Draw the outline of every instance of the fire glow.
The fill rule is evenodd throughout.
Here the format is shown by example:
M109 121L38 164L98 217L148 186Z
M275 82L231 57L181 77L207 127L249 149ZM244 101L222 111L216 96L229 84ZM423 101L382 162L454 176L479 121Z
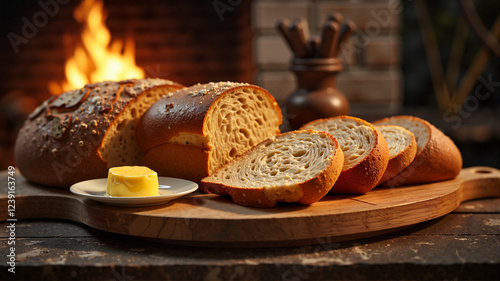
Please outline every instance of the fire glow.
M73 15L75 19L83 28L81 34L81 42L74 46L70 46L72 54L66 61L65 68L66 81L59 82L51 81L48 86L50 93L56 95L69 90L83 87L85 84L107 80L112 80L117 81L132 78L144 78L145 74L144 70L136 65L135 60L135 44L132 38L127 38L124 43L123 40L116 39L111 42L111 34L105 24L106 14L101 0L83 0L81 4L76 8Z

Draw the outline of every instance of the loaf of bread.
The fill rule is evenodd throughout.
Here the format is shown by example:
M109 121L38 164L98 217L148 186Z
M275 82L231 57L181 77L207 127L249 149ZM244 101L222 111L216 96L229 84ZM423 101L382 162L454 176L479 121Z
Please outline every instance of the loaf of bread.
M234 202L241 205L253 207L273 207L279 202L296 202L302 204L311 204L319 200L327 194L334 184L342 170L343 160L343 154L337 141L328 133L308 130L306 131L293 131L269 138L217 170L209 176L203 179L202 183L208 192L231 196Z
M384 174L377 185L379 185L397 175L412 163L416 155L417 149L417 142L412 132L400 126L392 125L375 126L383 135L389 147L389 162Z
M200 84L182 89L163 98L150 107L140 120L136 132L136 138L139 146L144 153L143 164L158 172L160 176L177 177L199 182L218 168L262 141L280 133L279 126L282 121L281 111L273 97L265 90L259 87L247 84L228 82ZM201 184L199 189L203 191Z
M363 194L371 190L377 185L384 173L387 167L389 159L389 150L386 141L380 132L371 124L364 120L349 116L341 116L331 118L314 120L302 126L301 129L310 129L327 132L337 139L344 154L344 162L342 172L330 193L341 194Z
M135 127L138 119L156 100L184 86L164 79L142 79L116 82L103 82L87 85L81 89L69 91L50 98L31 113L20 130L15 145L15 161L21 172L28 180L40 184L59 187L68 187L77 182L94 178L106 177L110 167L125 165L139 165L142 161L142 154L135 141Z
M393 116L395 117L386 118L373 122L373 124L380 125L395 125L404 127L414 134L417 144L417 152L414 160L407 168L397 175L383 184L385 186L395 186L426 183L440 181L451 179L457 176L461 170L462 166L462 158L459 150L452 140L437 128L428 122L420 118L411 116Z

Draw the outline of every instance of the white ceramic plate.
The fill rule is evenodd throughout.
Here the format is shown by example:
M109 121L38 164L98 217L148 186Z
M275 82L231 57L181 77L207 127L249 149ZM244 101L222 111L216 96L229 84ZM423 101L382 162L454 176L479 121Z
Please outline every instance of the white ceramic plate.
M75 194L83 196L90 199L95 200L108 205L124 207L135 207L152 206L166 203L170 201L195 191L199 186L194 182L182 179L166 177L159 177L159 195L154 196L136 197L113 197L106 194L106 189L107 179L105 178L83 181L75 184L70 187L70 191Z

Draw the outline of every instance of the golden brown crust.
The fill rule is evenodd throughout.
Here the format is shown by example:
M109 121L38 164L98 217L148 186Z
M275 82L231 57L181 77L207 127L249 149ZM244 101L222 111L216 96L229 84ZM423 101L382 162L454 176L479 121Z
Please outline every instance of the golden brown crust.
M147 151L144 155L142 165L146 166L157 172L159 175L163 176L187 179L198 183L200 191L204 191L201 184L201 180L208 175L208 151L196 147L169 143L165 143L154 147ZM189 165L183 165L179 163L186 163L186 158L189 162Z
M364 194L374 188L384 173L389 161L389 150L386 141L380 132L370 123L360 118L349 116L339 116L328 118L315 120L303 125L302 128L310 128L316 124L324 122L333 119L351 119L360 122L369 127L375 134L375 143L370 153L355 166L342 171L337 181L330 191L331 194Z
M335 152L327 167L322 171L312 178L304 182L298 184L302 191L302 197L296 202L300 204L308 205L318 201L328 193L336 181L342 169L344 158L341 148L336 139L328 133L325 134L334 142L335 148ZM203 178L202 183L206 192L218 194L224 196L229 195L235 203L245 206L254 207L274 207L278 204L276 200L270 200L265 196L264 187L242 187L228 186L223 184L211 182ZM258 145L253 148L231 161L237 161L246 154L250 153ZM278 135L277 137L295 133L294 131ZM314 130L306 130L312 132Z
M376 142L370 153L360 162L355 166L341 173L338 180L330 191L330 193L337 194L365 194L375 187L386 170L389 160L389 150L386 142L379 130L372 126L374 131L376 132Z
M105 134L110 125L125 107L137 100L140 95L144 95L154 88L159 87L165 87L173 91L184 86L164 79L144 79L138 80L132 79L118 82L104 82L89 84L81 89L66 92L50 98L32 112L20 130L15 144L15 156L16 164L27 179L40 184L58 187L67 187L76 182L93 178L106 177L107 173L107 165L98 153L98 149L101 145Z
M382 177L379 181L377 185L378 186L394 177L406 168L412 163L415 158L417 151L417 144L415 138L410 131L412 137L410 145L405 149L395 156L389 160L387 167Z
M411 116L396 116L390 118L409 118L426 124L430 130L430 137L424 149L418 153L412 163L407 168L397 175L383 184L383 186L396 187L396 186L427 183L452 179L458 175L462 168L462 157L458 148L452 140L441 131L427 121L417 117ZM383 119L373 123L379 123L388 119Z
M244 206L253 207L268 208L275 207L277 203L276 201L270 201L265 197L263 188L256 188L234 187L229 187L222 184L204 182L202 181L206 191L223 196L229 195L236 204Z

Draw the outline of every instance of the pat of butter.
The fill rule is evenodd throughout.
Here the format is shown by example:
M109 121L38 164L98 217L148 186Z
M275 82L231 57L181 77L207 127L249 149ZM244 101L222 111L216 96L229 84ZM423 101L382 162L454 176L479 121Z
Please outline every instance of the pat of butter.
M154 196L159 194L159 185L157 173L149 168L142 166L123 166L119 167L109 168L107 182L107 189L106 193L111 196L131 197L150 196Z

